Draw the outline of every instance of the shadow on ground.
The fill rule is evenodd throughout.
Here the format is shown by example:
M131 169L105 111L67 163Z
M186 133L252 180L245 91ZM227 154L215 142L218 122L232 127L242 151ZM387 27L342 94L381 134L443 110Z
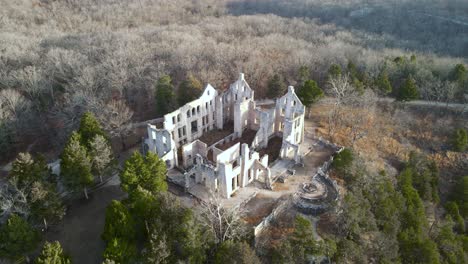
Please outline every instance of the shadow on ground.
M101 234L103 230L105 219L105 209L113 199L120 200L126 197L126 193L121 190L119 186L106 186L91 194L88 200L84 198L75 200L69 205L66 216L60 224L49 229L45 236L47 241L59 241L64 249L71 257L73 263L85 263L87 264L102 263L102 254L105 248L105 243L101 238Z

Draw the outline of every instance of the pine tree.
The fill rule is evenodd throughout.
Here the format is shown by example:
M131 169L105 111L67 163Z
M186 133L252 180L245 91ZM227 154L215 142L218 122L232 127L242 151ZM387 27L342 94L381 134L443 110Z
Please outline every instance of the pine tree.
M12 214L3 226L0 227L0 257L6 257L11 259L15 259L21 256L23 256L35 249L36 246L39 241L39 236L36 230L35 230L23 219L16 214Z
M453 149L456 151L460 152L464 152L466 149L468 145L468 133L466 129L462 128L455 130L455 132L452 141Z
M297 93L297 95L305 107L306 106L308 109L308 119L310 116L310 109L313 103L317 102L318 100L324 96L323 90L319 88L316 82L312 80L309 80L305 81L304 85L300 87Z
M103 254L104 259L108 261L113 261L116 263L135 263L135 258L137 255L137 249L135 243L127 241L127 240L116 237L109 241Z
M55 241L56 242L45 242L45 243L41 252L41 253L37 258L35 262L37 264L71 264L71 261L69 257L64 253L62 248L59 242Z
M400 89L399 92L398 97L397 99L401 101L407 101L414 100L419 98L419 92L415 82L413 78L409 77L410 78L407 78L403 85Z
M87 149L90 149L90 144L96 135L100 135L107 139L107 135L106 134L102 129L98 121L92 112L85 112L82 117L80 122L80 126L78 130L79 135L80 134L81 138L81 142L84 147L85 145Z
M302 67L301 65L298 71L298 79L299 83L301 86L304 85L305 82L310 79L310 68L304 65Z
M132 156L125 162L124 168L120 176L121 180L121 185L124 190L131 193L138 185L154 194L167 191L166 175L167 171L166 164L157 155L150 152L144 157L138 152L134 152Z
M329 79L338 77L342 75L342 69L340 65L337 64L333 64L329 67L328 74L327 78Z
M109 243L112 239L117 238L127 241L134 241L135 237L135 230L134 228L135 224L133 219L128 210L121 202L116 200L112 200L110 205L106 209L106 213L104 230L102 236L103 240Z
M180 85L178 91L177 98L179 106L185 105L187 103L196 99L202 94L203 90L203 86L201 82L194 76L190 74L189 74L186 80L183 81Z
M171 76L165 75L158 79L158 81L156 85L156 91L155 95L156 103L156 111L158 116L162 116L168 113L173 109L174 93L174 88L171 82L173 82L172 81L170 77Z
M276 74L269 80L268 85L268 97L273 99L276 98L283 96L286 91L286 87L287 88L282 78L277 74Z
M392 91L393 90L387 73L385 70L382 70L379 74L376 80L376 85L380 92L384 95L390 94Z
M450 79L455 82L456 82L460 85L463 85L468 79L468 72L466 68L463 64L457 64L454 68L450 74Z
M91 173L91 163L90 159L87 154L86 148L81 145L81 136L77 132L73 132L63 151L61 155L61 174L63 177L68 188L72 190L76 190L82 188L84 192L86 198L88 198L87 191L87 187L91 185L94 179Z

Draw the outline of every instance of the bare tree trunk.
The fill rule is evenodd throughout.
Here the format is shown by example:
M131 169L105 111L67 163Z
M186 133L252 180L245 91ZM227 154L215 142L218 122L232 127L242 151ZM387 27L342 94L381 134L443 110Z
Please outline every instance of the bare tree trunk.
M307 114L307 119L310 119L311 107L312 106L308 107Z
M102 174L99 174L100 181L102 184L103 181Z
M48 226L47 222L45 218L43 218L44 225L44 229L47 230Z
M84 191L85 197L86 199L90 198L88 196L87 189L88 188L84 187Z

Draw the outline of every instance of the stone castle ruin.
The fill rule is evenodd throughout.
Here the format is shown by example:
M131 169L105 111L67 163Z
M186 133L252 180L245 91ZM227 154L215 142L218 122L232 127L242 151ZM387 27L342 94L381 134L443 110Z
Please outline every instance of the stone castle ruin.
M185 172L185 187L188 188L193 181L219 193L223 198L229 198L238 190L256 180L262 179L266 185L270 185L273 177L269 164L276 158L291 160L298 164L301 159L299 152L300 144L304 139L304 120L305 108L295 93L294 88L290 85L287 92L284 96L269 104L262 104L254 100L254 92L244 78L241 72L237 81L230 85L228 90L220 92L208 84L201 96L197 99L164 116L163 128L159 129L155 125L147 124L148 138L144 140L146 150L156 153L165 161L168 169L177 168Z

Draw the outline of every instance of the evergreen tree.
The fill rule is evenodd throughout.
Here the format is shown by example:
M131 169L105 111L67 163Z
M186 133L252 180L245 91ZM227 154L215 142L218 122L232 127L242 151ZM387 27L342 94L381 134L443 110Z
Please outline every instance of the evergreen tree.
M57 241L51 243L49 242L45 242L45 243L42 250L40 255L39 255L35 261L36 264L71 264L71 261L69 257L64 253L62 248L59 242Z
M379 74L376 80L376 85L380 92L384 95L390 94L391 93L393 89L389 80L388 73L384 70L382 70Z
M81 118L80 122L80 126L78 130L78 132L80 135L81 144L87 148L89 150L91 145L90 145L92 141L95 137L97 135L103 136L107 141L107 136L106 134L102 129L98 121L92 112L85 112Z
M128 242L134 241L135 236L134 221L128 210L121 202L116 200L112 200L111 204L106 208L106 213L104 230L102 236L103 240L110 242L114 238L119 238Z
M132 156L125 162L124 168L120 176L121 178L121 185L124 190L131 193L138 185L154 194L167 191L167 187L166 178L167 170L165 162L160 159L157 155L150 152L144 157L138 152L134 152Z
M463 64L457 64L454 68L450 74L450 77L451 81L457 82L460 85L462 85L467 81L468 77L468 72L466 68Z
M302 67L301 65L298 71L298 82L300 86L304 85L305 82L310 79L310 68L304 65Z
M435 239L437 243L440 252L442 263L448 263L452 264L463 263L467 263L468 257L464 251L463 244L461 236L456 235L453 231L454 223L449 215L441 225L438 231L438 233Z
M463 218L460 214L459 208L456 202L450 201L452 202L448 202L445 204L445 208L448 216L450 216L454 221L456 225L455 226L456 230L461 234L465 233L465 223Z
M415 82L413 78L409 77L410 78L407 78L402 87L400 87L399 93L397 99L401 101L407 101L414 100L419 98L419 92Z
M132 263L136 263L135 259L137 255L137 249L135 244L126 240L122 238L115 237L110 240L107 244L107 246L103 254L104 259L108 261L113 261L120 264Z
M202 94L203 90L203 86L201 82L194 76L190 74L189 74L186 80L183 81L180 85L178 91L177 98L179 106L185 105L187 103L196 99Z
M451 195L451 200L455 201L457 203L460 213L464 218L468 217L468 176L463 176L465 177L459 177L455 185L454 191Z
M91 162L87 154L86 148L81 145L81 136L77 132L73 132L63 151L61 155L61 174L63 177L68 188L72 190L76 190L80 188L84 190L85 197L88 198L87 191L87 187L93 183L93 176L91 173Z
M276 74L269 80L268 85L268 97L272 98L272 99L281 97L282 96L283 96L286 91L286 87L287 88L281 76L277 74Z
M4 225L0 227L0 257L6 257L11 259L15 259L21 256L23 256L35 249L36 246L39 241L39 236L36 230L35 230L22 218L15 214L11 214L10 216Z
M335 78L341 75L342 74L342 70L340 65L336 64L333 64L329 67L328 72L328 79Z
M31 220L37 223L42 222L47 229L47 222L59 220L65 215L65 209L59 196L56 190L56 182L51 176L51 171L48 167L43 157L39 156L34 159L32 157L29 153L20 153L13 163L11 172L10 173L10 180L15 182L19 188L23 190L26 196L30 211Z
M214 263L217 264L238 264L242 263L255 264L260 264L261 262L259 258L256 254L254 250L244 241L240 242L235 242L228 240L221 244L217 250Z
M9 157L7 156L14 148L14 135L15 135L13 127L9 124L11 123L4 120L0 120L0 157L5 158Z
M155 100L156 98L156 111L158 116L162 116L168 113L173 109L174 93L174 87L173 87L171 78L167 75L164 75L158 79L158 81L156 85Z
M332 167L340 173L344 173L351 165L354 159L352 151L350 149L344 148L340 153L336 154L334 158L332 163Z
M313 103L317 102L318 100L324 96L323 90L319 88L316 82L312 80L309 80L305 81L304 85L300 87L297 93L297 95L305 107L306 106L308 109L308 119L310 116L310 109Z
M462 128L456 130L453 136L452 142L453 148L456 151L460 152L464 152L466 149L468 145L468 133L466 129Z

